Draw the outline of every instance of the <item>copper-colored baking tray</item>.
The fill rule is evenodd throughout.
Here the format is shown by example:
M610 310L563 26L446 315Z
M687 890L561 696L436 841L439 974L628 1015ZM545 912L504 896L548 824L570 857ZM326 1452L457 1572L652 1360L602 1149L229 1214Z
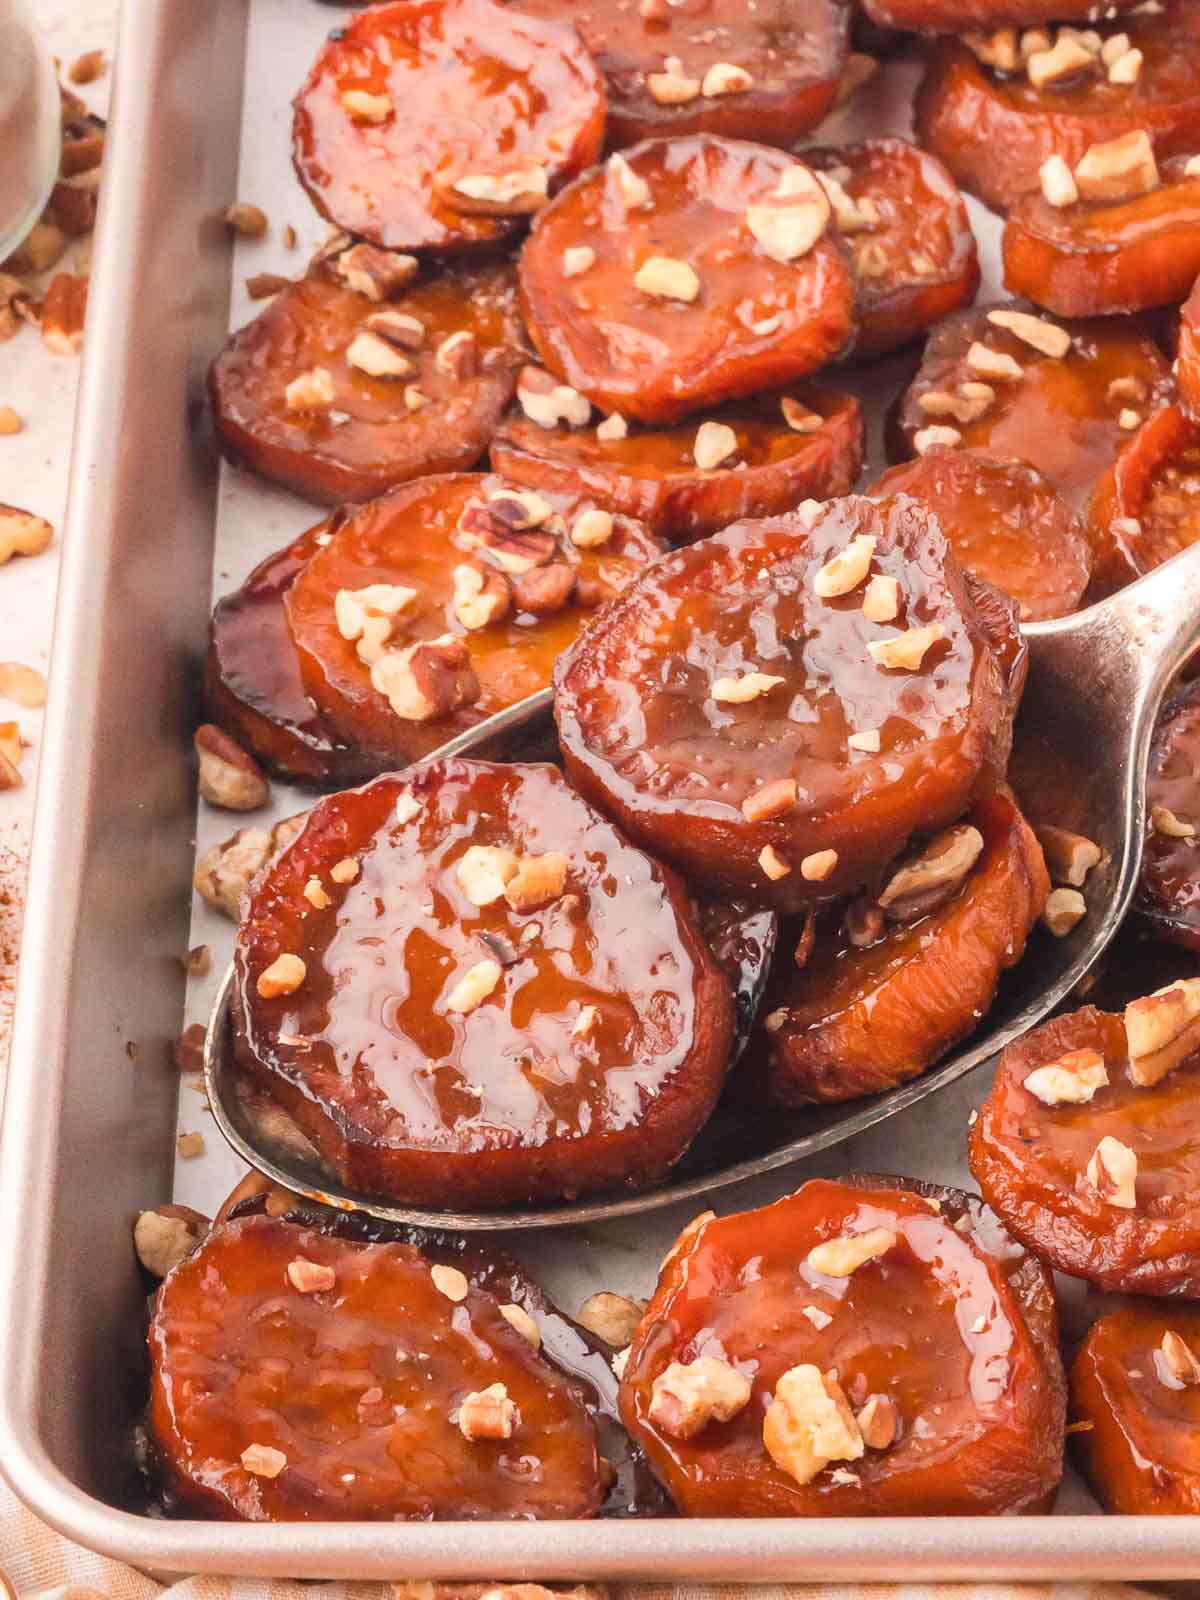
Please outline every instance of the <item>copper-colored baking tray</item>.
M129 1446L143 1398L141 1282L128 1235L135 1213L174 1194L208 1207L238 1172L207 1123L211 1160L172 1171L180 1082L165 1064L186 1003L197 1017L207 993L186 994L179 954L198 936L188 908L196 822L189 751L217 528L218 589L310 515L290 500L220 473L203 413L203 368L229 325L230 252L220 213L239 188L251 142L276 144L282 174L293 67L340 14L304 0L125 0L92 295L41 776L20 990L0 1164L0 1469L36 1513L83 1544L160 1573L216 1572L317 1577L780 1579L1178 1578L1200 1576L1200 1518L1097 1518L1077 1485L1066 1487L1054 1518L946 1520L613 1521L584 1524L319 1524L264 1526L151 1519ZM978 1073L802 1170L897 1167L951 1181L961 1174L962 1124L985 1086ZM645 1291L663 1240L691 1213L517 1241L558 1294L584 1284ZM798 1181L796 1170L729 1196L731 1205L766 1199ZM302 219L297 196L251 192L280 221ZM242 528L255 530L233 572L227 538L233 502ZM185 1096L184 1124L201 1121ZM208 817L213 837L231 820Z

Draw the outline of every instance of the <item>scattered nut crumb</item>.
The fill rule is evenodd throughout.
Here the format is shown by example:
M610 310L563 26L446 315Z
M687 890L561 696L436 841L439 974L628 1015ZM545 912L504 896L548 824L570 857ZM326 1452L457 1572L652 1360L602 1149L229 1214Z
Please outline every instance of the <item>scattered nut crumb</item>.
M849 543L820 567L813 578L813 590L817 597L824 599L838 597L852 592L867 578L876 544L875 536L860 534L851 539Z
M810 1269L823 1275L836 1278L848 1278L863 1265L888 1253L899 1242L895 1232L882 1228L875 1228L856 1234L844 1234L816 1246L809 1251L806 1260Z
M440 1294L455 1303L460 1303L466 1299L470 1286L467 1277L456 1267L438 1263L431 1266L431 1276L434 1286Z
M1043 909L1041 920L1054 937L1065 937L1086 916L1087 906L1084 897L1078 890L1064 887L1052 890Z
M238 235L249 238L260 238L265 235L268 227L268 220L264 211L259 207L251 203L238 201L230 205L224 213L224 221Z
M782 815L794 809L797 803L797 786L795 778L783 778L763 785L745 798L741 805L742 814L748 822L755 823Z
M7 699L27 709L38 709L44 705L46 698L46 681L40 670L15 662L2 662L0 666L0 699Z
M776 881L790 874L792 868L774 849L771 845L767 845L759 853L758 860L759 866L769 880Z
M1110 1136L1105 1136L1099 1142L1086 1168L1086 1178L1108 1204L1116 1208L1131 1210L1136 1208L1135 1184L1138 1166L1136 1154L1122 1142Z
M343 858L333 865L329 874L332 881L339 884L348 884L354 882L358 877L361 869L359 861L352 857ZM398 811L400 802L396 804Z
M202 1156L205 1151L205 1141L202 1133L196 1131L180 1133L177 1138L177 1147L180 1157L184 1159L192 1159Z
M341 92L340 103L355 121L377 124L384 122L393 114L394 107L391 98L385 94L376 94L362 90L352 89Z
M533 1349L538 1350L541 1345L541 1334L533 1317L520 1305L514 1303L500 1304L499 1310L501 1315Z
M807 855L801 860L800 867L801 876L807 881L821 882L827 879L836 869L838 862L837 850L827 849Z
M278 1477L287 1465L287 1457L285 1453L272 1447L258 1444L251 1444L241 1454L240 1459L245 1470L255 1476L271 1479Z
M739 445L736 433L729 425L709 420L701 423L695 436L693 447L693 458L697 467L703 471L713 470L721 466L738 452Z
M689 303L695 301L700 291L700 279L688 262L666 256L649 256L636 270L633 281L639 291L657 297Z
M789 1369L777 1380L773 1399L763 1420L763 1443L772 1460L801 1486L810 1482L832 1461L861 1459L865 1449L863 1437L844 1393L833 1374L824 1374L814 1365L802 1364Z
M602 1341L617 1349L630 1344L642 1315L642 1308L632 1299L607 1291L601 1291L589 1297L580 1307L575 1320Z
M704 1355L688 1363L671 1362L653 1381L647 1415L650 1423L672 1438L686 1440L695 1437L712 1421L726 1421L739 1413L749 1402L752 1387L749 1380L726 1360Z
M463 1436L470 1441L485 1440L506 1440L511 1438L517 1425L518 1411L516 1404L508 1396L506 1386L498 1381L484 1390L468 1393L461 1402L458 1415L458 1425Z
M475 964L459 979L446 998L446 1010L465 1015L474 1011L495 989L501 980L503 970L499 963L489 959Z
M28 511L16 507L0 504L0 566L16 555L31 556L42 553L49 545L53 537L53 527L47 520Z
M14 408L8 405L2 405L0 409L0 435L9 436L19 433L23 427L22 418ZM2 522L4 514L4 509L0 507L0 539L2 539ZM6 558L0 553L0 564Z
M103 75L107 67L107 52L100 48L80 54L71 64L66 73L71 83L82 86L94 82Z
M919 455L923 455L938 447L952 448L961 443L962 435L958 429L943 425L935 424L917 431L913 437L913 445Z
M787 680L783 677L752 671L739 677L721 677L714 681L710 693L714 701L725 704L745 704L769 693Z
M306 1294L330 1291L336 1286L336 1271L330 1266L313 1262L303 1257L297 1257L287 1264L286 1275L289 1282L298 1292Z
M987 312L987 318L990 323L1012 333L1023 342L1051 358L1060 359L1066 355L1071 346L1071 336L1067 330L1044 319L1019 311L1003 309L994 309Z
M257 992L264 1000L294 994L304 983L307 973L306 965L302 958L292 953L282 953L260 973L256 983Z
M133 1229L134 1247L141 1265L156 1278L163 1278L188 1255L204 1237L209 1227L208 1219L187 1207L168 1205L140 1213Z
M1093 1049L1078 1049L1069 1052L1055 1061L1034 1069L1023 1079L1023 1087L1046 1106L1090 1103L1098 1089L1107 1085L1109 1081L1104 1059L1101 1053Z
M595 431L597 439L603 442L615 442L625 439L628 434L628 425L623 416L618 413L613 413L598 424Z
M563 272L565 277L572 278L585 274L595 263L596 251L591 246L575 246L564 249L563 260Z
M207 944L201 944L189 949L181 961L186 973L191 976L207 976L211 969L211 953Z
M198 786L201 796L210 804L222 809L242 812L260 808L269 798L269 785L258 763L227 734L211 723L196 728L194 744L198 762Z
M911 628L900 634L888 639L868 642L867 650L877 665L889 669L919 670L928 651L944 637L944 630L940 624L933 623L922 627Z

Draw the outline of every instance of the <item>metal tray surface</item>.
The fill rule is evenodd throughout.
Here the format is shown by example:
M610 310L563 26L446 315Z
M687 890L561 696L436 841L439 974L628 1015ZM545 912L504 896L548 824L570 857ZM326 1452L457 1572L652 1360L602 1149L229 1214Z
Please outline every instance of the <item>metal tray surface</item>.
M193 851L232 831L238 819L195 809L189 747L210 593L231 588L258 558L316 519L312 508L218 463L203 408L203 370L226 332L250 313L241 283L250 270L296 270L323 233L288 170L288 101L321 37L342 14L310 0L126 0L120 27L114 109L98 235L31 872L21 982L0 1157L0 1468L34 1512L84 1545L163 1574L222 1572L293 1577L734 1580L1200 1577L1200 1520L1100 1517L1078 1482L1067 1480L1054 1517L878 1520L633 1520L569 1524L444 1524L234 1524L150 1518L128 1443L144 1399L142 1285L129 1240L135 1213L172 1197L210 1212L245 1170L166 1061L181 1022L204 1019L231 946L231 930L203 906L188 910ZM722 1210L765 1202L817 1172L888 1170L961 1183L965 1120L988 1086L986 1065L908 1111L812 1160L726 1191ZM666 1246L703 1200L586 1229L504 1235L569 1311L597 1287L645 1294ZM915 68L900 64L869 99L873 131L905 131ZM262 203L273 222L269 241L231 251L219 214L234 196ZM180 954L196 942L212 947L213 975L185 986ZM207 1154L172 1171L176 1131L203 1129ZM988 283L997 284L995 221L976 209ZM867 132L844 115L819 131L827 139ZM300 248L285 252L279 236L286 221L301 233ZM875 368L860 383L878 399L888 375ZM306 801L277 785L278 816Z

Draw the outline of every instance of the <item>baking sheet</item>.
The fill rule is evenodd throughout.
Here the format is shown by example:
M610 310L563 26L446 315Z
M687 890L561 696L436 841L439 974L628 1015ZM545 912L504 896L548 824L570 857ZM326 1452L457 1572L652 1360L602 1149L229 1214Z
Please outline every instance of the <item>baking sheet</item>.
M234 252L230 327L240 327L256 310L245 289L246 276L262 271L295 274L328 231L294 179L290 163L290 97L338 14L316 0L254 0L250 14L238 197L262 206L271 221L266 240L240 242ZM985 1069L821 1156L758 1181L721 1191L714 1204L723 1212L761 1204L789 1192L806 1177L850 1171L895 1172L975 1188L965 1165L966 1118L985 1092L991 1074ZM653 1288L659 1262L679 1230L701 1206L693 1202L596 1227L497 1236L524 1257L556 1300L569 1312L602 1287L641 1298ZM229 463L222 463L216 532L214 599L238 584L256 563L319 519L321 510ZM246 1170L207 1116L200 1080L188 1078L180 1095L179 1133L203 1132L205 1155L177 1162L173 1198L210 1214ZM828 143L884 133L911 134L910 106L921 68L916 58L887 62L879 78L811 135L811 142ZM908 354L858 372L824 380L858 392L869 427L866 483L883 467L882 426L887 407L912 368ZM233 925L196 900L191 942L210 947L212 971L188 985L186 1023L204 1022L233 947ZM312 792L275 782L271 810L243 818L200 804L197 822L198 848L203 851L241 825L267 826L312 804ZM980 300L999 294L999 219L969 198L983 274ZM1064 1507L1095 1506L1074 1481L1061 1497ZM299 244L289 251L281 238L287 224L296 229Z
M189 755L216 507L215 594L235 585L256 560L316 518L312 507L217 465L203 414L203 377L228 307L229 251L219 212L236 196L263 204L273 223L268 241L237 247L231 322L249 314L241 282L253 270L298 270L322 232L287 169L288 99L335 12L309 0L128 0L119 38L115 133L106 167L50 695L20 999L0 1156L0 1425L0 1467L37 1515L87 1546L159 1572L376 1578L906 1579L1200 1577L1200 1527L1193 1518L640 1520L553 1524L435 1524L226 1524L146 1518L129 1456L129 1430L144 1400L139 1349L142 1287L128 1236L136 1211L175 1195L210 1212L240 1174L191 1088L181 1090L178 1127L207 1134L203 1159L172 1162L178 1077L164 1070L167 1044L184 1021L181 955L188 943L211 946L214 975L189 987L186 1021L202 1020L233 930L202 907L185 917L192 853L233 830L239 818L195 808ZM814 1173L885 1168L948 1181L961 1180L964 1124L987 1079L979 1072L908 1114L809 1164L720 1197L721 1210L764 1201ZM694 1209L684 1214L512 1241L568 1309L599 1286L645 1293L664 1246ZM916 67L901 61L863 99L873 128L904 128ZM885 380L879 367L855 380L871 402L876 451ZM820 129L823 141L867 130L857 109ZM995 283L995 224L976 210L990 282ZM290 813L302 798L278 787L275 814ZM294 254L280 242L287 221L303 236ZM1066 1489L1059 1510L1081 1509L1075 1488ZM234 184L240 116L242 173Z

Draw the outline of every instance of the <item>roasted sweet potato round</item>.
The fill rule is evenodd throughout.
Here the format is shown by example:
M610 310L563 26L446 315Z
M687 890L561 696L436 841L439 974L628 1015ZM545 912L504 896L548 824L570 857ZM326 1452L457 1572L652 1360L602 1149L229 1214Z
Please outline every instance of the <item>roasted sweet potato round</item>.
M829 499L849 492L862 469L864 425L856 398L802 385L783 395L760 396L728 404L709 414L709 420L732 429L734 449L716 468L697 467L698 427L695 422L657 429L632 428L622 439L605 439L592 428L545 428L520 414L509 415L493 439L491 457L494 467L514 483L594 497L600 503L640 520L651 533L674 542L692 542L747 516L767 516L790 510L806 498Z
M1151 747L1146 787L1146 827L1136 909L1143 924L1158 937L1191 950L1200 950L1200 679L1195 679L1175 692L1159 714Z
M977 309L945 319L929 336L918 373L903 396L896 423L906 449L919 452L943 444L968 447L1002 460L1019 460L1039 470L1074 509L1084 504L1128 436L1130 421L1171 400L1174 382L1159 346L1135 325L1115 318L1062 324L1012 304Z
M576 783L632 835L708 887L793 911L851 892L901 851L911 836L960 817L984 771L1001 770L1008 754L1012 709L1007 680L961 571L934 519L904 496L878 502L851 496L821 506L808 501L792 516L745 522L661 559L606 609L556 669L556 716L566 764Z
M792 1196L760 1209L707 1221L678 1242L632 1343L621 1389L621 1414L680 1509L690 1516L964 1515L1042 1510L1061 1476L1064 1411L1062 1370L1027 1325L1013 1281L972 1232L943 1215L938 1202L885 1185L867 1188L814 1179Z
M850 6L842 0L756 0L751 8L741 0L654 0L638 5L619 0L516 0L519 9L543 16L571 15L604 76L608 99L608 145L617 149L647 138L704 132L786 146L820 121L834 101L847 51Z
M388 248L460 251L502 241L560 185L595 160L603 142L606 106L602 78L570 21L529 16L496 0L394 0L358 12L325 43L294 103L293 160L298 177L318 210L341 228Z
M1017 461L998 461L963 448L931 450L928 454L888 470L873 487L871 493L910 495L935 515L953 551L963 566L1016 600L1021 620L1045 620L1067 614L1078 607L1091 575L1092 551L1083 524L1040 472Z
M419 480L330 523L328 537L283 593L282 604L306 692L338 735L375 772L416 760L483 719L548 685L557 659L597 607L617 593L662 548L635 523L578 496L518 490L497 477L462 474Z
M566 1380L596 1424L607 1492L601 1515L661 1515L670 1502L618 1419L617 1381L611 1365L613 1348L556 1306L518 1258L486 1236L389 1223L362 1211L326 1206L281 1187L253 1171L236 1186L216 1213L215 1223L263 1214L352 1241L375 1244L399 1243L417 1248L429 1262L459 1269L472 1287L494 1297L513 1326L524 1327L544 1360ZM1014 1282L1024 1284L1027 1276L1021 1263L1033 1260L1007 1240L1013 1258ZM989 1227L987 1214L975 1202L981 1232ZM520 1313L524 1313L536 1330L536 1342ZM990 1247L999 1258L1003 1252L998 1244ZM1032 1328L1036 1313L1026 1311ZM993 1220L990 1235L1000 1235Z
M486 451L491 434L515 391L517 374L526 356L513 268L503 263L457 268L426 276L386 298L360 261L373 247L359 245L314 265L305 277L283 290L254 320L234 334L211 368L209 383L214 417L225 450L255 471L312 500L328 504L366 500L416 476L471 467ZM339 277L338 259L351 263L344 269L361 288L355 291Z
M214 609L204 676L207 715L273 772L307 783L351 783L370 776L375 769L358 752L346 745L308 696L283 611L283 596L319 546L317 542L337 520L308 529L295 542L261 561L239 588L223 598Z
M1195 1514L1200 1511L1200 1308L1183 1305L1158 1306L1144 1302L1124 1307L1099 1319L1090 1329L1069 1373L1074 1419L1088 1426L1073 1436L1073 1451L1087 1480L1105 1510L1124 1515Z
M603 410L648 423L667 423L725 400L788 384L824 365L845 347L853 330L853 278L830 224L829 202L809 169L786 153L739 141L699 135L643 143L574 182L540 213L522 253L520 271L522 302L530 332L547 368Z
M1189 176L1186 170L1192 158L1179 156L1164 161L1159 185L1130 197L1094 200L1082 196L1070 205L1052 205L1041 192L1025 196L1010 212L1003 235L1004 282L1008 289L1063 317L1078 317L1136 312L1184 300L1200 272L1200 172Z
M651 1180L678 1159L713 1108L728 1065L733 1025L732 987L711 956L681 884L607 825L551 767L445 761L329 798L315 807L304 830L256 883L238 936L238 1001L249 1068L297 1121L345 1183L369 1193L437 1207L499 1207Z
M150 1435L172 1507L189 1514L248 1521L578 1518L595 1514L605 1497L595 1424L571 1385L502 1314L500 1302L456 1270L437 1267L410 1244L363 1244L265 1215L224 1222L165 1280L157 1296L149 1336L151 1370Z
M1200 429L1178 405L1169 405L1152 413L1130 437L1097 485L1088 513L1096 559L1091 598L1109 595L1192 545L1200 536Z
M1163 11L1096 22L1083 39L1072 29L1073 43L1092 59L1082 69L1039 86L1029 78L1024 41L1014 41L1008 71L984 63L963 41L947 38L935 44L914 106L918 140L940 158L961 185L998 210L1039 189L1039 168L1052 155L1059 155L1073 168L1091 146L1143 129L1149 132L1157 157L1192 151L1200 144L1200 5L1194 0L1178 0ZM1133 82L1111 82L1107 62L1091 47L1096 37L1103 43L1122 34L1143 57ZM1061 49L1064 30L1059 29L1055 44Z
M738 1070L738 1083L755 1099L782 1106L846 1100L891 1088L920 1074L956 1043L976 1030L990 1006L1002 971L1018 961L1050 889L1040 848L1027 824L1009 799L996 795L975 803L967 821L937 836L886 878L878 898L867 897L821 920L809 959L799 969L791 956L797 930L785 923L748 1057Z
M1200 1149L1194 1107L1200 1073L1200 1030L1190 1012L1195 997L1186 983L1131 1006L1141 1010L1138 1033L1127 1039L1131 1007L1123 1016L1086 1007L1038 1027L1002 1052L994 1084L969 1137L969 1161L984 1197L1015 1236L1059 1270L1115 1291L1193 1296L1200 1292ZM1134 1040L1153 1043L1178 1023L1179 1032L1143 1057L1129 1055ZM1180 1051L1183 1061L1161 1076L1162 1063Z
M855 359L869 359L911 343L944 316L972 302L980 281L976 244L961 194L941 162L903 138L883 137L841 146L805 148L803 159L825 178L841 230L851 244L857 282L855 309L858 323L853 352Z

